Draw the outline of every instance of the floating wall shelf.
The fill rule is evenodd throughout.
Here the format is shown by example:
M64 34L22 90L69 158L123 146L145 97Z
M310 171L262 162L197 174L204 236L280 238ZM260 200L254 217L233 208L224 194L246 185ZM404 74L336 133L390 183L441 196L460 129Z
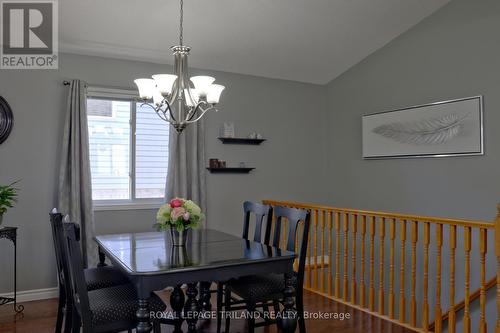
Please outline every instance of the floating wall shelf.
M206 169L210 171L212 173L248 173L251 171L255 169L256 168L245 168L235 167L217 168L213 168L207 167Z
M267 140L266 139L246 138L236 138L222 137L217 138L224 144L238 144L255 145L259 145L263 142Z

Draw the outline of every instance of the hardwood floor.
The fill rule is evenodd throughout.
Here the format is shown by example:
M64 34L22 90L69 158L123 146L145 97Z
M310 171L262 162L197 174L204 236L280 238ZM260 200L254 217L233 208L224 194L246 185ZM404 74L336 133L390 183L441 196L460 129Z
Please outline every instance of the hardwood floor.
M305 304L305 310L310 312L319 311L330 313L349 313L351 318L343 320L327 319L329 320L321 320L309 319L306 321L307 331L311 333L333 332L340 333L362 332L367 333L409 333L411 331L360 311L348 307L312 293L306 292L304 296ZM28 302L24 303L25 310L23 315L13 316L12 305L5 305L0 307L0 333L53 333L56 316L57 299ZM208 332L213 333L217 330L215 320L199 321L199 332ZM244 320L231 320L231 333L246 332L246 325ZM256 332L265 333L277 332L276 326L257 328ZM172 332L172 327L164 325L162 328L162 333L168 333ZM212 299L212 303L215 307L215 299ZM168 294L160 296L167 298ZM182 328L186 333L186 327Z

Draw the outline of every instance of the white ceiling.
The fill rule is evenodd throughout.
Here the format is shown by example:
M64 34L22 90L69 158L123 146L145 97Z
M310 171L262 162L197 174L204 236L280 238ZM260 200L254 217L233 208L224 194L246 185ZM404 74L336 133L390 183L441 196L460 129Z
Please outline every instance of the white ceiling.
M438 9L451 0L185 0L184 42L192 48L189 64L193 67L322 84L327 83ZM60 50L64 52L165 63L173 63L169 47L178 43L179 0L64 0L60 2Z

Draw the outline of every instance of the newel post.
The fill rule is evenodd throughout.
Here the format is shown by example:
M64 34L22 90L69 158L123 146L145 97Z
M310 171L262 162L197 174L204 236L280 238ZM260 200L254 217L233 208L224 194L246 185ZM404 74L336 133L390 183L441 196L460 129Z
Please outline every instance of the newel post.
M497 308L497 317L495 333L500 333L500 202L497 207L497 216L495 222L495 253L497 260L497 292L496 296Z

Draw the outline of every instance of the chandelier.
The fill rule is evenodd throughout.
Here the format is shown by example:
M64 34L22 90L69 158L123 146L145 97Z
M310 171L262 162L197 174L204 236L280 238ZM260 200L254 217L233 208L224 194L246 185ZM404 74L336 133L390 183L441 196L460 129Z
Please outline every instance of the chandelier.
M220 96L225 87L221 85L214 84L215 78L208 76L195 76L188 79L188 56L190 51L190 47L183 45L183 0L180 0L180 6L179 45L171 47L174 58L174 74L160 74L152 75L152 79L146 78L140 78L133 81L139 89L139 95L144 104L151 107L161 119L169 123L180 133L185 129L187 125L194 123L200 120L208 111L213 110L218 111L215 107L219 102Z

